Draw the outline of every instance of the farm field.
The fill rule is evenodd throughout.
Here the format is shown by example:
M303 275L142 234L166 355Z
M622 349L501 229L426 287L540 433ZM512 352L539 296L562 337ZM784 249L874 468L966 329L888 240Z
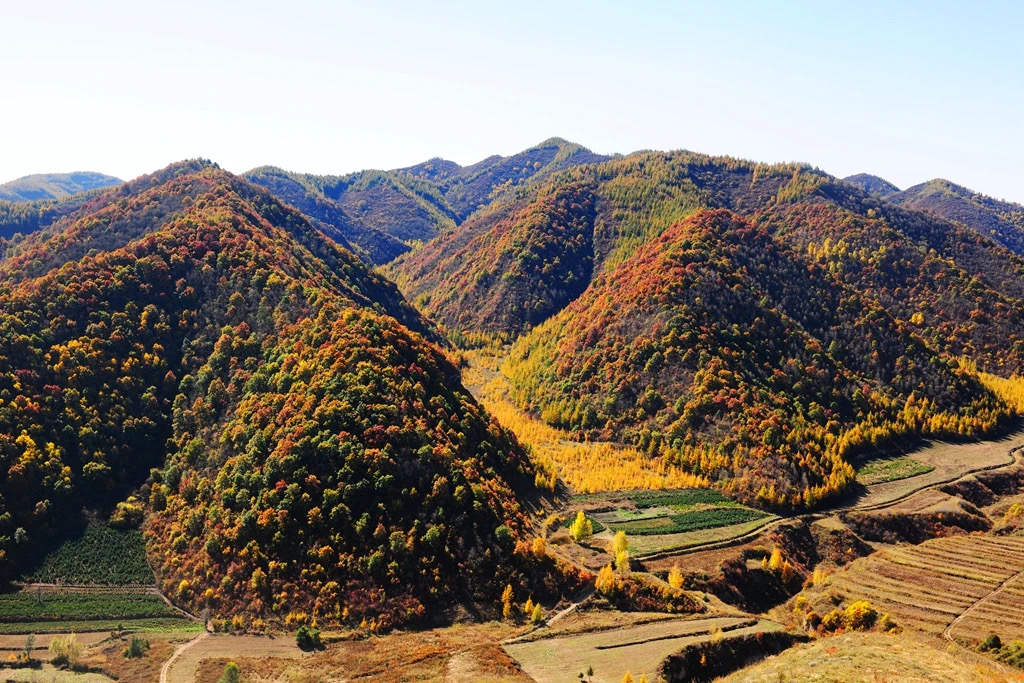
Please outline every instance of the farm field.
M960 652L948 652L939 641L905 633L898 635L853 632L794 646L788 650L721 679L725 683L776 683L780 681L831 683L837 681L928 681L938 683L971 683L1005 681L1024 681L1024 674L1005 674L992 665L973 657L966 657Z
M666 491L648 491L638 490L574 496L573 502L589 510L588 516L607 530L601 534L595 525L598 541L619 531L625 532L630 539L631 550L638 556L733 538L747 533L777 518L773 515L746 507L728 499L716 490L703 488Z
M592 666L594 671L593 681L600 683L618 683L628 669L636 681L643 674L651 681L655 680L659 666L666 657L687 645L709 639L718 629L727 637L777 629L776 623L747 618L730 616L699 619L683 619L663 620L620 629L604 630L576 635L548 638L527 642L508 644L505 649L532 679L541 683L571 681Z
M0 595L0 634L55 633L106 631L118 630L119 626L129 630L160 631L201 630L201 625L194 623L166 604L160 596L148 592L80 591L63 591L59 588Z
M920 465L934 468L927 472L904 478L871 484L864 496L855 503L858 508L881 506L895 501L923 487L954 480L971 472L1010 464L1015 460L1009 451L1024 442L1024 430L1019 430L1000 439L967 443L932 442L912 454L912 459Z
M272 637L249 635L244 636L211 634L189 647L172 663L167 672L167 683L192 683L198 680L216 680L216 678L200 678L196 675L202 663L206 660L232 660L255 656L272 658L282 660L297 659L304 654L296 645L294 637ZM222 664L216 668L224 669ZM216 671L219 678L220 671Z
M89 526L80 537L67 540L60 546L46 555L39 565L27 571L24 575L25 582L42 583L117 585L152 585L155 581L153 572L146 559L144 540L141 531L136 529L120 530L104 526Z
M856 476L857 481L864 485L869 485L904 479L928 473L935 469L934 465L924 464L907 455L895 457L870 460L857 469Z
M1024 584L1019 582L1019 574L1024 568L1024 538L972 535L934 539L917 546L887 547L869 556L855 561L845 568L831 575L826 586L809 591L806 595L817 609L827 609L831 594L842 596L847 601L866 599L881 613L889 613L898 625L939 636L960 615L971 610L953 629L952 636L973 641L992 633L998 634L1005 642L1024 637Z
M521 672L514 661L499 645L499 641L523 631L522 627L493 622L461 624L423 631L399 632L357 640L328 643L326 651L294 657L290 652L283 656L272 656L258 647L267 641L252 640L246 649L238 649L234 638L212 636L205 638L194 647L213 648L227 648L220 651L205 650L195 678L189 678L185 669L175 664L169 674L168 683L216 682L229 658L237 663L245 681L294 681L299 682L329 680L405 681L447 681L453 683L529 683L530 679ZM294 638L282 638L274 642L294 646Z

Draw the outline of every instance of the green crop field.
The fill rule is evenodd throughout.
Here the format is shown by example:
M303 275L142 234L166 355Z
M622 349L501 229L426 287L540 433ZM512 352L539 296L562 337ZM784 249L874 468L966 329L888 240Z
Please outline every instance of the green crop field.
M39 565L23 574L27 582L78 584L120 585L154 584L153 572L146 560L144 541L140 530L119 530L104 526L89 526L81 537L69 539L45 557Z
M628 535L638 536L681 533L740 524L768 516L765 512L739 507L717 507L681 513L659 517L608 524L613 531L623 531Z
M179 630L194 630L194 623L166 604L160 596L150 593L107 591L90 592L78 591L44 590L30 591L0 595L0 633L7 634L15 633L80 632L117 629L174 631Z
M928 473L934 470L934 466L925 464L906 456L874 460L865 463L857 472L857 480L864 485L868 485L904 479Z
M166 604L160 596L147 593L120 593L114 592L92 593L41 591L27 591L19 593L0 595L0 622L27 621L44 621L87 620L131 618L176 617L180 614Z

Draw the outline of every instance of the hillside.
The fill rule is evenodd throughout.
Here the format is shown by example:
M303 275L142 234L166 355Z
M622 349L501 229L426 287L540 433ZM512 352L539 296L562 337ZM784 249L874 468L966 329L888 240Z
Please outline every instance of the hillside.
M0 266L0 454L6 474L0 481L0 576L8 578L86 508L108 512L134 490L152 514L146 529L148 551L161 585L175 600L197 612L208 607L216 615L281 620L281 605L332 621L359 622L364 616L383 628L461 601L495 600L506 580L543 580L545 574L513 548L526 524L519 505L533 495L534 471L524 451L465 391L430 327L404 302L397 289L264 190L204 162L184 162L103 195L87 213L25 238Z
M629 441L652 453L666 454L692 473L712 477L740 495L774 504L807 505L844 489L853 477L847 460L864 447L901 434L956 433L959 429L982 430L993 427L1002 414L994 398L971 376L938 359L907 327L800 255L776 243L769 234L728 211L705 211L667 230L606 275L600 275L579 299L514 345L506 367L517 402L551 423L594 438Z
M899 193L900 189L895 185L883 178L870 174L862 173L849 176L842 179L846 182L854 185L866 193L883 197L887 197Z
M395 258L409 249L401 240L375 228L368 227L355 220L335 201L325 195L312 177L288 172L270 166L257 168L243 174L246 179L266 188L281 200L298 209L314 222L317 228L343 246L357 253L370 263L383 264Z
M460 230L447 232L387 270L428 316L457 337L464 330L500 335L520 334L562 309L585 289L591 278L594 254L593 238L595 203L590 184L578 183L544 188L528 201L516 203L505 212L470 219Z
M889 196L888 200L907 208L924 211L954 222L962 224L997 242L1020 255L1024 255L1024 206L995 199L942 179L935 179Z
M82 192L119 185L124 181L115 177L93 172L75 172L29 175L0 185L0 201L14 202L63 199Z

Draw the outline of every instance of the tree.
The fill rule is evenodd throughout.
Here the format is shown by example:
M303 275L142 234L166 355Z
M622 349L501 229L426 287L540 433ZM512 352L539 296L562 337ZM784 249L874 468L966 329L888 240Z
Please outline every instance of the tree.
M217 683L240 683L240 670L236 663L232 662L228 662L222 674Z
M630 566L629 563L629 552L624 550L619 552L615 559L616 568L620 573L624 573L628 571Z
M505 588L502 594L501 599L503 606L503 618L507 620L512 618L514 609L513 605L514 595L512 584L508 584Z
M532 551L534 555L538 557L542 557L546 555L546 540L542 537L536 537L532 543Z
M622 679L622 683L634 683L634 680L630 672L630 671L627 670L624 675Z
M537 625L541 624L544 620L544 612L542 607L540 604L536 604L531 614L531 622L533 625Z
M524 614L532 616L532 612L534 611L535 604L532 599L532 597L529 597L524 606Z
M24 659L27 663L32 661L32 654L35 644L35 634L29 634L26 638L24 649Z
M781 572L783 564L783 557L781 551L778 547L775 547L772 552L767 566L769 570L775 573Z
M611 565L606 565L599 572L595 582L595 587L598 592L607 595L614 593L618 587L618 580L615 575Z
M610 545L611 554L617 558L619 554L628 550L628 540L624 531L617 531Z
M593 534L593 524L586 516L581 509L569 527L569 532L574 541L579 542L589 537Z
M668 574L667 581L672 588L679 589L683 588L684 579L681 571L679 568L678 564L674 564Z

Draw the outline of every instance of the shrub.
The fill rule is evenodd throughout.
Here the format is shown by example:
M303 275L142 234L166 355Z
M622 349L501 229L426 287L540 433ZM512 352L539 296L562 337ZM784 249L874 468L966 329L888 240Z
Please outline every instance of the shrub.
M54 666L61 667L66 667L74 670L80 667L80 658L83 648L74 635L72 634L67 636L53 638L50 643L49 647L49 651L52 655L51 662Z
M1003 646L1000 637L995 634L989 634L982 642L979 646L979 650L984 651L998 650Z
M840 628L843 622L843 614L841 610L837 609L834 609L822 617L820 624L822 629L826 631L834 631Z
M217 683L240 683L240 670L236 663L232 662L228 662L220 678Z
M866 601L855 601L846 607L843 616L843 623L844 627L850 630L865 630L871 628L874 624L877 618L877 611Z
M310 651L322 649L323 645L321 639L319 629L305 625L301 625L296 633L296 642L299 648L305 651Z
M149 641L143 638L136 636L132 636L129 643L123 652L124 658L141 658L150 647Z

